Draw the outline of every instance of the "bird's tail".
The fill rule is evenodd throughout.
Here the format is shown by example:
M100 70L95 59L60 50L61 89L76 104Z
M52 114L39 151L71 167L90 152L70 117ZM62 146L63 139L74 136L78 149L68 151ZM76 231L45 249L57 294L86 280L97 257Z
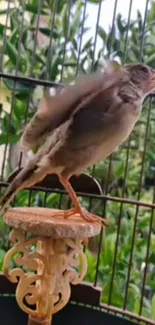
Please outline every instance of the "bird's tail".
M36 183L37 183L43 179L46 175L47 174L47 170L46 168L46 172L44 168L38 168L38 166L33 164L27 164L29 165L25 166L13 180L9 186L5 194L2 198L0 202L0 213L2 214L5 210L5 209L8 205L13 199L18 192L22 189L26 188L31 187Z

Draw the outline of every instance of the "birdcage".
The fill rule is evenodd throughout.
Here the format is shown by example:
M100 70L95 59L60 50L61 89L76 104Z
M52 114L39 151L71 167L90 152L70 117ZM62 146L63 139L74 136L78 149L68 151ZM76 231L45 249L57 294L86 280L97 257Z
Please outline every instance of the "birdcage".
M5 0L0 2L0 160L1 175L0 188L1 195L20 168L23 167L29 157L21 154L19 142L25 126L35 113L45 88L49 90L52 95L59 87L63 88L65 83L70 83L77 74L90 73L100 68L99 60L110 58L122 64L144 62L155 69L155 56L154 52L155 34L155 2L150 0L78 0ZM79 176L72 178L71 182L84 207L96 214L107 217L110 222L110 226L100 232L98 236L90 240L89 247L85 247L85 253L88 264L88 269L82 283L76 286L71 285L71 297L66 307L54 316L53 323L59 324L65 321L66 324L88 324L108 322L121 324L137 322L145 324L155 324L155 221L154 217L155 199L155 126L154 94L150 94L144 102L141 116L128 140L107 159ZM19 207L43 207L59 209L70 208L71 202L56 175L49 175L46 179L32 188L21 191L12 202L12 206ZM21 311L15 299L15 292L16 284L8 281L2 272L0 278L0 310L3 324L27 324L27 315ZM9 234L10 228L0 219L0 260L1 272L5 254L10 248Z

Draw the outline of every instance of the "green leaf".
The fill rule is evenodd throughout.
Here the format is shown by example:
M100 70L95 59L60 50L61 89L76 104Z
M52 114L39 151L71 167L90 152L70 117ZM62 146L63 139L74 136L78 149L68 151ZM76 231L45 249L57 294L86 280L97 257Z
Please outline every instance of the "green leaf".
M64 66L69 67L73 67L77 66L77 61L70 60L66 60L68 61L64 62Z
M17 99L14 104L13 117L15 121L15 125L16 127L18 120L19 122L19 126L21 129L21 125L24 120L27 109L27 103L28 95L27 98L23 98L27 100L21 100L23 99L21 96L20 100ZM24 93L23 92L19 93L21 95L26 94L27 96L27 93ZM21 121L22 119L22 122Z
M0 35L3 35L3 33L5 29L9 29L9 27L2 24L0 24Z
M103 261L103 265L106 265L107 264L112 266L114 253L116 240L116 233L111 234L107 235L104 239L104 255L102 257Z
M17 25L17 16L19 12L18 9L17 10L13 10L13 11L10 16L10 27L11 31L15 31L13 30L16 29L18 27L19 28L20 27L18 23Z
M113 47L111 46L113 46L113 42L115 38L115 28L113 28L113 36L110 31L110 33L109 33L107 41L107 47L108 53L112 52Z
M134 305L134 310L133 310L137 315L139 313L140 307L140 303L139 299L136 298Z
M50 36L51 32L51 29L50 29L46 27L47 28L43 27L40 27L39 30L41 33L47 36ZM35 28L34 29L35 31ZM52 34L52 36L53 36L53 35Z
M107 34L104 29L100 26L98 28L98 33L100 37L101 37L103 41L106 41L107 39Z
M138 286L133 283L130 283L129 286L130 293L133 292L136 297L140 297L140 290Z
M96 4L100 3L100 0L88 0L88 2Z
M90 38L84 45L81 52L82 53L86 51L92 47L93 43L92 42L92 38Z
M73 38L72 43L73 45L75 50L77 51L78 49L77 41L74 39Z
M42 64L46 67L46 63L45 58L42 54L42 56L37 54L36 55L36 60Z
M21 56L15 46L9 41L11 40L7 40L6 45L6 53L10 59L10 60L15 67L17 62L19 63L19 69L21 70L25 70L26 64L26 59ZM18 56L20 55L20 57Z
M155 321L155 293L152 298L151 304L152 308L152 316Z
M149 263L155 264L155 253L152 253L149 258Z
M0 251L0 271L2 271L3 267L3 263L6 252L1 248Z
M3 80L5 84L10 90L20 91L24 92L22 91L26 92L24 91L28 92L32 86L34 87L34 85L29 85L31 84L28 82L23 82L15 81L11 79L6 79L6 78Z
M49 194L47 198L46 203L47 206L51 206L57 208L60 201L60 194L54 193L50 194Z
M60 56L59 55L55 55L52 60L51 70L50 72L52 80L55 81L58 74L58 70L59 72L58 67L60 63L61 65L62 60Z
M117 26L122 37L123 33L124 35L125 29L122 22L122 15L119 13L117 16L116 20L117 22Z
M8 14L8 7L7 9L1 10L0 11L0 15L3 15ZM13 7L13 9L9 9L10 14L14 9Z
M5 144L6 144L6 142L10 144L14 144L18 142L20 138L21 135L12 134L8 136L4 134L1 134L0 137L0 145Z
M118 307L122 307L123 303L123 293L122 295L120 288L119 283L115 278L115 281L113 283L113 287L111 299L111 304L116 306ZM111 285L110 281L109 281L105 283L103 287L102 301L106 303L108 303L109 296L110 290L110 285Z
M10 44L14 44L18 41L17 40L19 33L19 27L18 26L13 30L13 34L12 32L11 36L9 40Z
M147 64L153 66L151 67L155 68L155 53L153 53L153 54L149 56L146 60L146 62Z
M5 255L5 251L2 249L0 249L0 260L4 260L3 259Z
M83 28L83 35L92 29L89 27L85 27L87 28ZM86 21L86 18L85 19Z
M139 60L140 54L140 49L138 45L134 45L134 43L131 47L131 51L132 51L136 60Z
M18 59L18 55L19 55L17 50L12 43L11 44L9 40L7 40L6 45L6 55L7 53L9 57L13 64L16 65L16 63Z
M76 14L75 12L71 25L70 23L70 33L69 38L72 42L72 38L73 40L75 36L76 38L77 29L80 28L81 16L81 12L82 4L80 1L76 10Z
M142 30L143 28L143 24L141 12L138 10L137 12L138 20L139 30Z
M57 13L60 14L61 11L62 13L64 5L66 4L66 0L59 0L57 5L57 9L56 7L57 11L56 9ZM53 1L54 0L52 0L52 1ZM54 9L54 8L53 7L53 9Z
M68 5L66 5L68 4L64 5L62 19L63 34L63 35L65 38L68 34L69 24L68 19L69 21Z
M30 3L26 5L26 11L28 11L34 14L38 14L38 2L35 0L36 1L32 1L34 2L30 4ZM42 9L40 14L45 15L49 14L48 13L48 11L44 9Z
M139 226L141 229L148 226L150 221L150 215L148 215L141 217L139 220Z

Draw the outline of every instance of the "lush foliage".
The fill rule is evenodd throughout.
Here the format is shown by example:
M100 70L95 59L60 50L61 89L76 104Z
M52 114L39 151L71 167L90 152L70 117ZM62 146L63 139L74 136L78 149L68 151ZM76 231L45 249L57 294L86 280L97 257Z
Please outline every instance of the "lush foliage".
M38 10L37 1L33 0L26 5L25 13L23 1L18 1L18 6L11 9L9 18L10 24L6 31L7 35L5 53L2 66L4 72L15 73L26 76L31 76L42 79L49 79L53 81L70 81L77 72L86 72L97 66L97 62L101 55L108 56L110 52L112 56L122 62L137 62L141 59L155 68L155 55L154 51L155 39L155 3L153 2L147 16L144 39L142 34L143 22L140 12L137 13L137 19L129 23L123 20L120 14L117 15L114 28L107 33L100 25L98 29L98 36L102 43L102 47L97 49L97 53L95 56L93 37L81 44L80 39L81 33L86 34L87 30L83 24L83 13L84 7L82 1L73 1L69 12L69 6L64 0L58 1L57 9L54 1L45 1L40 11L45 23L45 27L39 27L39 33L35 32L38 21ZM147 252L147 248L149 244L148 264L146 272L146 279L144 285L144 294L142 314L155 320L155 224L154 211L144 207L137 208L136 205L107 201L106 205L102 200L92 200L91 205L94 212L100 215L106 214L112 225L104 232L103 241L103 251L100 255L100 260L97 280L103 287L102 302L109 302L109 297L115 257L116 241L118 245L113 282L113 288L110 303L119 307L123 307L127 281L129 275L127 298L125 307L132 312L139 313ZM155 119L154 100L148 99L144 104L142 115L130 139L130 147L128 151L128 141L118 151L113 154L112 161L109 169L109 159L98 165L95 170L90 168L89 172L94 174L102 186L104 193L113 196L140 199L146 202L154 202L155 130L154 123ZM15 83L11 80L6 79L1 83L2 99L2 108L0 112L0 145L13 145L18 142L25 123L33 114L36 109L38 101L42 94L42 87L31 87L27 84ZM17 196L15 204L22 206L27 204L54 207L59 206L60 196L56 194L33 193L29 194L25 190ZM8 230L1 220L0 229L0 268L8 243ZM96 276L97 259L87 249L87 254L89 267L86 280L94 283ZM0 46L2 49L5 33L5 25L0 23ZM13 166L10 158L5 165L5 174L9 173ZM89 207L89 201L81 198L83 205ZM117 230L120 222L120 231L117 239ZM51 29L53 33L52 43L50 40ZM1 10L0 15L6 14L5 10ZM52 12L56 12L54 22ZM66 204L65 198L63 198L62 205ZM45 42L41 47L40 40ZM132 271L128 274L130 265ZM149 120L149 127L146 126ZM94 1L97 6L98 1ZM150 223L152 228L150 233ZM10 115L10 106L12 110Z

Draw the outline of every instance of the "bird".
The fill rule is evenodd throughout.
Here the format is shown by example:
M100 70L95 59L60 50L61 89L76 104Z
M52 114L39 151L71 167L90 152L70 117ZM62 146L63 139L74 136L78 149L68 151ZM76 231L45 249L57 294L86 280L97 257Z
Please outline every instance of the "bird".
M73 84L68 84L62 89L56 91L55 96L50 96L46 90L40 102L38 109L26 127L21 138L21 150L26 151L33 150L34 154L27 162L23 168L10 184L0 203L0 211L3 211L19 191L25 188L29 188L42 180L49 174L57 174L61 183L64 187L71 199L74 207L63 212L64 218L69 218L73 214L80 216L84 222L98 222L102 225L106 226L108 222L106 218L99 217L89 212L83 208L79 201L75 192L70 183L70 177L74 175L78 176L89 167L105 159L128 138L141 114L142 104L146 96L155 90L155 70L146 64L140 63L121 65L112 60L108 60L103 71L99 71L82 76L78 76Z

